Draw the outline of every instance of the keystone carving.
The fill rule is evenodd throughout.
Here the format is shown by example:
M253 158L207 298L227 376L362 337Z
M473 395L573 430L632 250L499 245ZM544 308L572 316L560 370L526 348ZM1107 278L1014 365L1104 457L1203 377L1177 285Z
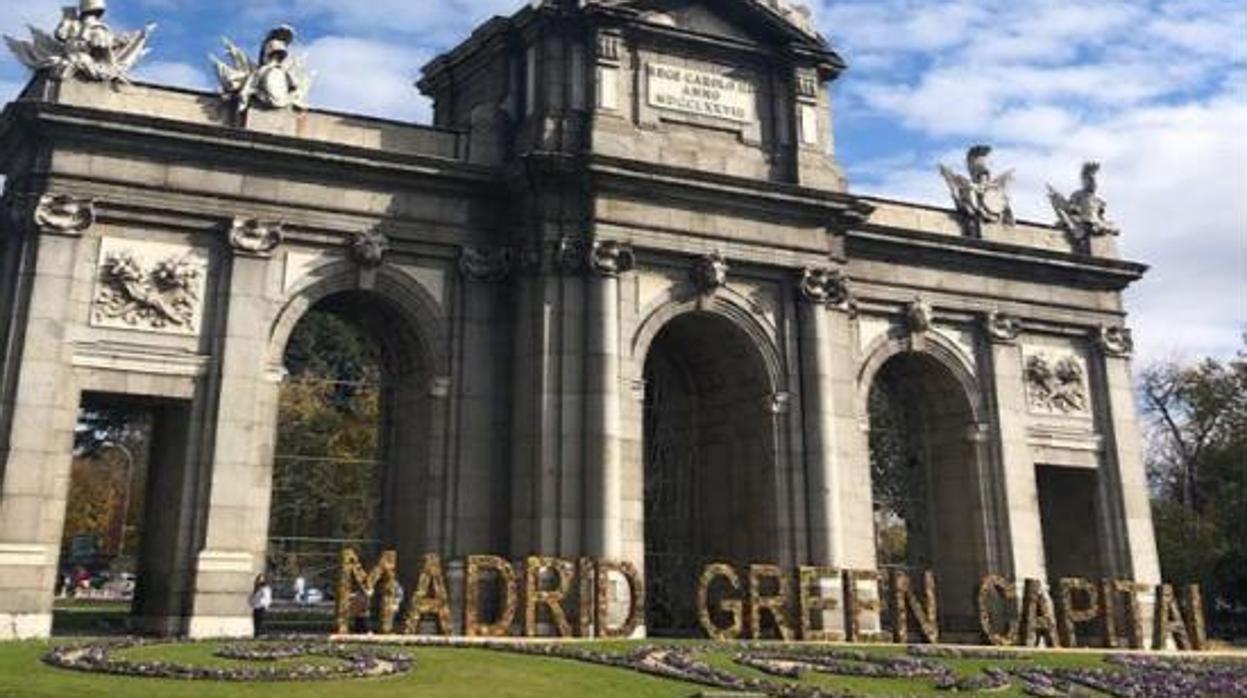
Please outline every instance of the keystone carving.
M707 293L711 292L726 285L730 266L726 259L719 252L703 256L696 259L691 270L691 276L693 281L702 292Z
M19 61L38 74L46 74L57 80L75 78L89 81L129 83L129 72L148 51L147 43L155 27L153 23L138 31L125 33L114 32L103 20L107 10L105 0L80 0L78 7L64 7L62 18L52 35L30 26L31 39L25 42L5 35L5 42Z
M594 241L589 249L588 260L589 269L596 274L607 276L615 276L629 271L635 267L635 255L630 244L616 241Z
M830 308L853 312L856 308L856 301L853 296L848 277L842 270L822 267L805 269L799 288L801 296L805 301L824 305Z
M1052 187L1048 186L1049 198L1058 218L1058 225L1066 230L1075 242L1084 243L1090 238L1106 236L1117 236L1121 229L1107 217L1107 204L1098 194L1098 174L1102 166L1095 162L1089 162L1083 165L1081 176L1083 187L1067 199Z
M314 78L305 66L303 59L291 57L290 48L296 37L295 30L286 24L271 30L263 41L258 64L253 64L248 54L229 40L224 40L228 63L213 56L223 96L234 102L240 114L257 104L270 109L307 108L306 101Z
M461 252L459 266L461 274L468 278L488 282L499 282L505 280L510 274L512 266L512 251L506 248L492 249L486 248L464 247Z
M1100 328L1096 334L1096 344L1106 355L1121 358L1127 358L1133 354L1134 346L1132 331L1127 328L1119 326L1105 326Z
M355 233L350 243L351 252L356 262L362 266L374 268L381 265L390 248L390 241L384 233L374 230Z
M933 329L934 311L932 305L923 298L918 298L906 305L904 312L904 316L907 328L911 334L923 334Z
M1086 372L1078 358L1072 354L1057 358L1041 353L1029 355L1023 368L1029 404L1033 411L1062 415L1085 413L1088 408L1088 397L1086 383Z
M107 254L100 267L100 284L92 306L96 323L120 323L133 329L190 331L194 329L200 306L199 288L204 272L203 266L189 257L169 256L146 269L136 252L121 250Z
M229 233L229 241L232 248L238 253L260 256L266 256L272 253L284 240L284 225L279 222L266 222L255 219L234 218Z
M45 194L39 198L33 210L33 221L37 230L44 234L80 235L90 228L96 221L95 204L94 199L80 199L70 195L58 194Z
M1014 225L1015 219L1008 189L1015 176L1011 170L998 177L993 177L988 166L988 158L993 149L989 145L976 145L967 152L968 177L957 173L942 164L939 170L949 186L950 192L969 234L981 238L982 225L989 224Z
M984 322L988 336L993 342L1008 344L1016 342L1021 334L1022 328L1020 320L1013 316L996 311L987 314Z

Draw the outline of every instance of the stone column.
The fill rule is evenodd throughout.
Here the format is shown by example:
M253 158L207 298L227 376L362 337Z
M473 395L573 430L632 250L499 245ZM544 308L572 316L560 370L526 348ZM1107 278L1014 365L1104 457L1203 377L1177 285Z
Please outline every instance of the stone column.
M620 380L619 275L633 269L635 259L630 245L613 241L594 241L589 249L588 326L586 341L586 386L585 415L588 507L586 513L586 553L599 559L620 560L623 552L621 527L623 490L622 475L622 418Z
M1098 329L1094 338L1098 351L1102 381L1097 391L1102 405L1099 410L1106 446L1100 481L1101 498L1104 503L1101 523L1102 553L1112 576L1151 585L1159 584L1161 579L1142 448L1142 440L1137 422L1130 362L1134 342L1128 329L1116 327Z
M94 204L90 201L50 195L40 197L31 209L22 213L21 230L10 230L6 247L5 274L12 306L7 347L17 351L4 356L5 387L2 420L9 430L0 444L3 463L0 497L0 641L48 637L51 633L54 589L71 472L73 439L79 396L73 370L73 351L67 341L72 323L76 280L89 288L93 266L85 260L83 234L94 222Z
M986 380L990 385L994 427L993 450L997 456L982 464L984 471L979 474L988 480L983 486L991 488L984 502L993 502L1000 512L985 523L995 528L989 532L988 566L992 572L1021 582L1028 578L1042 580L1047 578L1034 462L1028 444L1028 413L1023 361L1018 343L1022 325L1014 318L994 312L983 321L988 343L990 371Z
M801 359L805 445L808 488L810 565L837 566L843 564L842 527L839 520L841 494L837 453L834 369L832 353L834 340L833 323L847 336L846 317L832 308L847 301L847 291L842 277L832 270L810 269L805 272L799 290L800 318L799 336Z
M274 263L271 254L280 242L280 229L276 227L274 235L261 245L250 244L245 238L232 238L234 253L228 284L228 296L221 305L226 318L217 326L224 334L217 350L217 408L212 445L204 547L197 557L193 606L188 632L191 638L250 637L253 633L248 601L255 575L264 570L272 478L272 441L276 415L279 377L268 367L269 334L272 318L271 288L280 281L280 265Z

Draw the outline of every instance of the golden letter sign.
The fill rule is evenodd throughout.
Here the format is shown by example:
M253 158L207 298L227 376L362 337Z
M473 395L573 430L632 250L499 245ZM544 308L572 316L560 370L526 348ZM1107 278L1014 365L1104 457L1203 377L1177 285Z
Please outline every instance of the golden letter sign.
M752 83L725 75L664 64L651 63L646 66L647 91L648 103L652 107L741 123L754 123L757 119L757 90Z

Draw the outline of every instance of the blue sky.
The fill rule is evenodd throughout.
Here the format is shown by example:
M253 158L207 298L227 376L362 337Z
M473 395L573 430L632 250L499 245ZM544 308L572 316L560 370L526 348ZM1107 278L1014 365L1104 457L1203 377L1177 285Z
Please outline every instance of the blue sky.
M1051 221L1043 185L1074 190L1083 159L1103 161L1102 190L1124 232L1121 244L1127 257L1154 265L1149 277L1130 292L1128 301L1141 359L1233 354L1247 325L1247 3L1237 0L1096 1L1038 0L816 0L812 6L817 23L851 65L836 87L837 154L848 171L853 192L947 205L947 192L935 169L938 162L959 165L970 142L992 142L996 169L1016 169L1015 204L1023 217ZM481 20L522 7L522 0L194 0L111 0L111 22L126 29L157 22L153 51L138 73L141 79L207 89L213 86L208 57L227 35L249 50L275 22L296 25L317 80L311 100L315 106L425 122L429 107L412 86L425 62L466 36ZM0 32L23 36L26 22L49 28L60 14L58 0L0 0ZM25 79L25 70L6 54L0 61L0 97L14 95Z

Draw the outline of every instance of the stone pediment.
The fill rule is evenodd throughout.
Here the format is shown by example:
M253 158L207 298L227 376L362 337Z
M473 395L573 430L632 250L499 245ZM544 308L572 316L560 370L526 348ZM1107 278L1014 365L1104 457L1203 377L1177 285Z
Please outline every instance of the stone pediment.
M633 11L644 22L702 34L749 42L768 43L779 41L803 44L822 51L828 50L827 44L814 25L809 9L793 0L589 0L586 5Z

